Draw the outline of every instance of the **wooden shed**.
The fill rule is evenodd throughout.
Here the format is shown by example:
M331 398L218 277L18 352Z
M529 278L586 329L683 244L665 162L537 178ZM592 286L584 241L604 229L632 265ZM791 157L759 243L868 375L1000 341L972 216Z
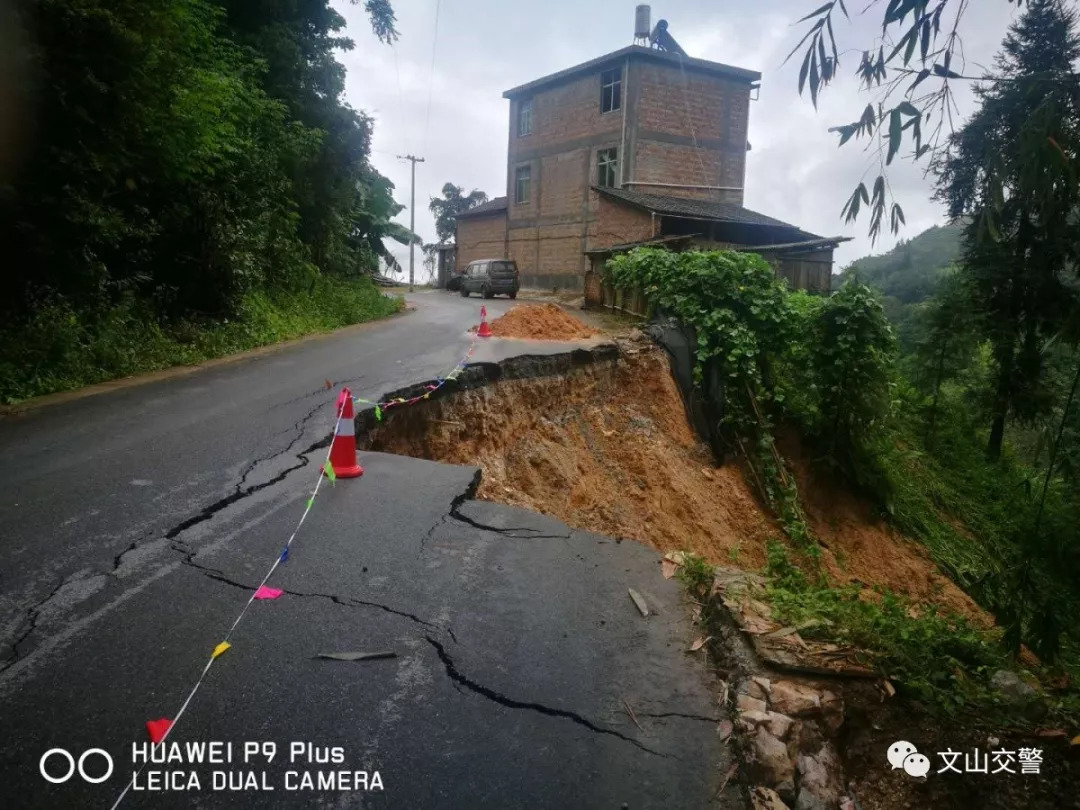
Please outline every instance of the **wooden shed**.
M585 250L590 261L585 283L586 305L614 305L614 291L605 291L602 284L603 266L612 255L643 246L657 246L672 250L732 250L758 253L774 267L778 277L786 279L792 288L824 293L830 290L834 248L849 237L822 237L733 203L647 194L617 188L594 188L613 202L647 211L652 215L652 238ZM625 304L632 312L644 306L644 302L627 300Z

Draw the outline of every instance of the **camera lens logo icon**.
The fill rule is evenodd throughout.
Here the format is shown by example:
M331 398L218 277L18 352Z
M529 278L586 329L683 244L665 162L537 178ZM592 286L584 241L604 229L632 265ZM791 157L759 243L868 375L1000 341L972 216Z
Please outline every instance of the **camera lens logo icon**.
M930 760L924 755L919 753L914 745L906 741L897 741L890 746L887 752L887 759L893 769L902 769L910 776L917 778L925 777L930 769Z
M61 784L67 782L77 770L82 779L91 784L99 784L107 780L113 773L114 765L111 755L106 751L100 748L92 748L85 751L80 755L77 761L71 753L61 748L54 748L45 752L39 760L39 770L43 778L54 784ZM105 764L105 770L102 776L92 776L87 772L86 761L93 755L102 758ZM66 764L66 770L61 773L59 768L52 766L54 771L52 774L47 767L50 759L57 759Z

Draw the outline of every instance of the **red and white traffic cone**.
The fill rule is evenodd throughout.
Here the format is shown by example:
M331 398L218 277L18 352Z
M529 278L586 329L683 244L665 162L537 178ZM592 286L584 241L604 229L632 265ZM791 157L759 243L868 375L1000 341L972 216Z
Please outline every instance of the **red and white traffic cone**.
M330 451L330 462L336 477L345 478L352 478L361 476L365 471L357 462L353 400L349 388L344 388L339 396L338 407L340 418L337 431L333 439Z
M491 337L493 334L487 322L487 318L486 307L482 305L481 308L481 322L478 329L477 334L478 337Z

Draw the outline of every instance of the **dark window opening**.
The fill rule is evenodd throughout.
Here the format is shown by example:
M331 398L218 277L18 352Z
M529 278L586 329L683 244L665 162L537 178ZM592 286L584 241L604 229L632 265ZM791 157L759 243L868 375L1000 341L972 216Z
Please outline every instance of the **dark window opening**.
M596 184L601 187L618 187L618 152L617 148L612 147L607 149L602 149L597 152L597 179Z
M601 72L601 112L603 113L621 110L621 94L622 72L621 68Z
M529 202L531 187L531 166L519 166L515 171L515 204L521 204Z
M526 136L532 133L532 100L520 102L518 117L518 137Z

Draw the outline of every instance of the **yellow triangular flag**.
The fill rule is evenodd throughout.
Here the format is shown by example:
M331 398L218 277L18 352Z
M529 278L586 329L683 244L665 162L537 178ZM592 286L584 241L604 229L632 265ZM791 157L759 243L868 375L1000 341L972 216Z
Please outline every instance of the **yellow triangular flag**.
M215 659L228 650L231 646L230 642L223 641L216 646L212 654L212 658Z

